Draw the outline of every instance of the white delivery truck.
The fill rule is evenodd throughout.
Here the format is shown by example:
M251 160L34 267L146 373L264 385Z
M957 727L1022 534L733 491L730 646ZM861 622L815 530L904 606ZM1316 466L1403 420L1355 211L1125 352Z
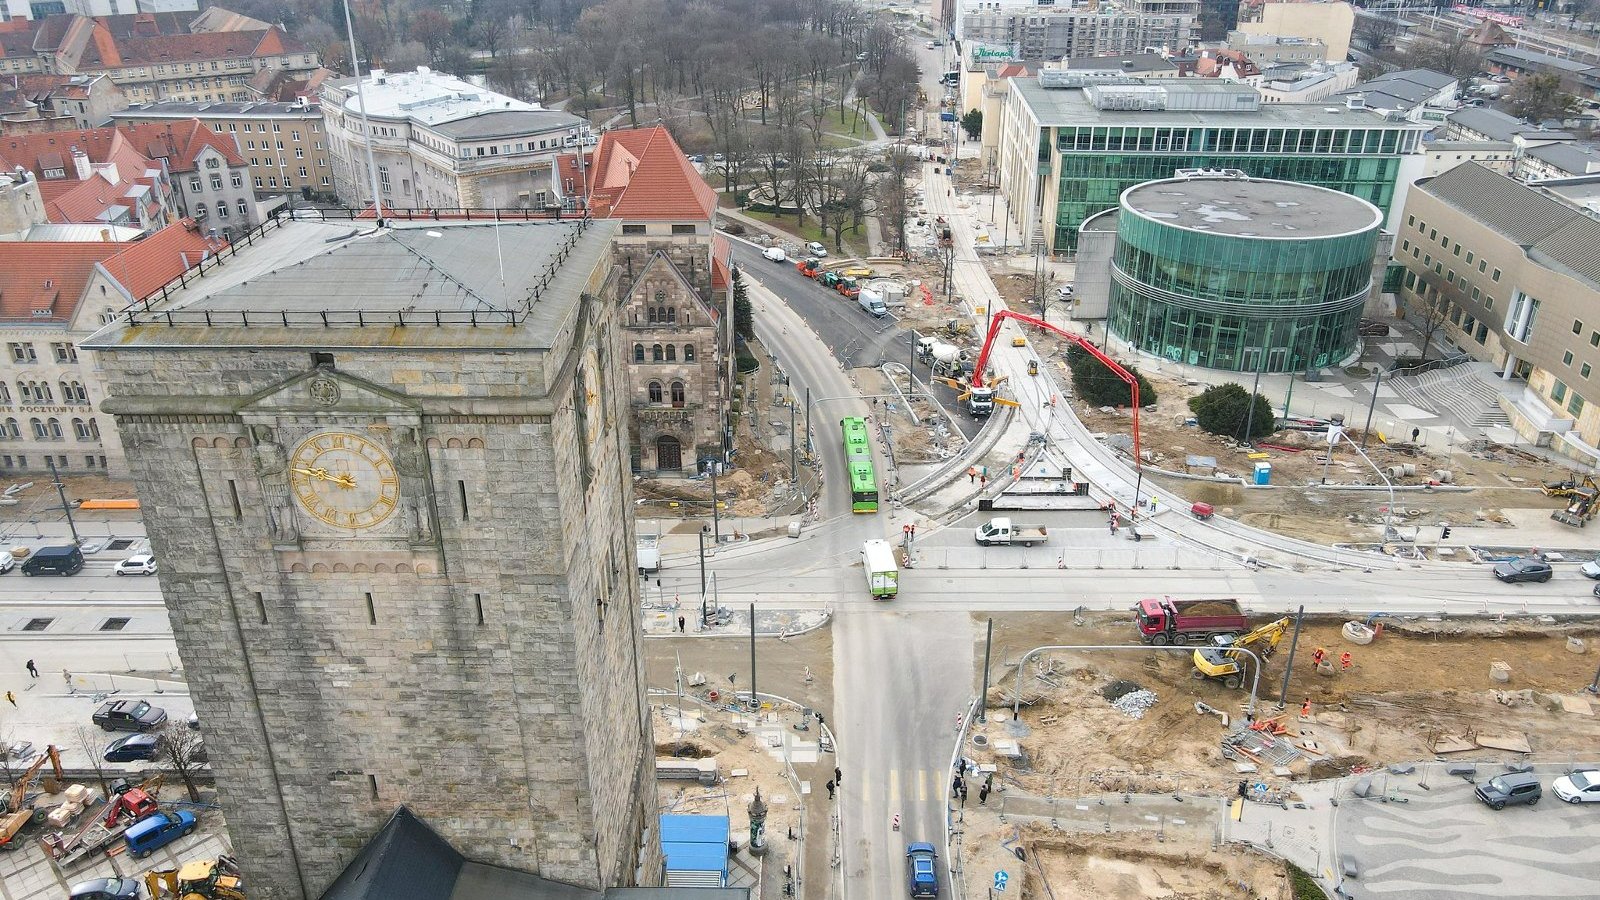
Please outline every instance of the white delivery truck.
M1034 544L1047 542L1048 534L1045 526L1033 524L1019 524L1006 517L996 517L976 528L975 537L978 544L985 546L999 544L1005 545L1014 544L1029 546Z
M898 567L892 546L888 541L879 539L864 542L862 554L866 580L869 592L873 597L883 599L892 599L898 594Z

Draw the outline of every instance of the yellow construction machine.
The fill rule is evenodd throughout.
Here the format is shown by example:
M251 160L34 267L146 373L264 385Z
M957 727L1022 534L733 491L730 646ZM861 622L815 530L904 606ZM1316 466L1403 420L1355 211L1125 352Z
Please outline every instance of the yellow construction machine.
M1585 490L1592 491L1600 490L1600 484L1596 483L1592 476L1585 475L1580 479L1571 479L1559 481L1544 482L1539 489L1547 496L1566 498Z
M1281 642L1292 621L1288 616L1260 626L1236 639L1222 634L1215 638L1216 646L1198 648L1193 651L1194 677L1218 680L1232 690L1242 686L1245 667L1242 661L1245 655L1240 650L1249 649L1256 653L1264 663Z
M57 782L64 781L58 750L51 744L28 769L15 781L9 796L5 798L5 807L0 812L0 848L11 849L13 840L21 830L35 815L35 809L28 804L28 791L46 760L52 764L54 777Z
M245 900L242 874L235 860L227 855L213 860L199 860L186 863L177 869L153 870L145 874L145 882L150 900Z

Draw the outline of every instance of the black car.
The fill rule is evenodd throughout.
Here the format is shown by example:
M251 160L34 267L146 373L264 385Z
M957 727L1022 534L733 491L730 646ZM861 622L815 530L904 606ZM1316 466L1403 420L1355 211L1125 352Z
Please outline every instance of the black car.
M1494 566L1493 573L1496 578L1506 583L1527 582L1548 582L1553 575L1553 570L1549 563L1534 558L1518 558L1499 563Z
M140 733L118 738L107 745L103 757L108 762L154 761L158 756L161 748L159 735Z
M159 728L167 721L167 715L165 711L142 700L115 700L103 704L93 715L93 723L108 731L151 731Z
M69 895L70 900L140 900L139 883L133 878L103 878L84 882L72 886Z

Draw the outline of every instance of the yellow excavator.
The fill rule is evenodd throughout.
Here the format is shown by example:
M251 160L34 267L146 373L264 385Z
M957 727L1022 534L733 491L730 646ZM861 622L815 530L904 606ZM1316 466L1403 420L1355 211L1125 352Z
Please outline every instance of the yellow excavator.
M213 860L199 860L186 863L177 869L153 870L145 875L146 887L151 900L245 900L242 874L235 860L227 855Z
M1600 484L1596 483L1592 476L1585 475L1578 479L1571 479L1558 481L1544 482L1539 489L1547 496L1565 498L1584 491L1594 492L1600 489Z
M28 791L45 762L51 762L56 783L64 780L58 749L51 744L27 770L16 780L0 814L0 848L11 849L9 845L21 830L35 816L35 811L28 803Z
M1226 635L1216 637L1216 646L1199 648L1193 651L1194 677L1221 681L1229 690L1242 687L1245 668L1243 649L1252 650L1265 662L1283 639L1292 621L1288 616L1259 626L1241 637L1232 640Z

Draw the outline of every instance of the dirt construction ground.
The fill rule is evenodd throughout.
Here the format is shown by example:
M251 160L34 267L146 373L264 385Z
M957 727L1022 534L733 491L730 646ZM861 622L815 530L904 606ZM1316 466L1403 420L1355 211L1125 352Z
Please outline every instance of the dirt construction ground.
M1057 898L1201 898L1248 897L1263 900L1288 900L1292 897L1282 863L1260 854L1232 846L1215 852L1201 836L1175 835L1158 844L1147 835L1108 834L1100 835L1063 834L1033 824L1021 830L1021 844L1029 851L1028 876L1019 895L1024 900L1053 900ZM1049 890L1039 886L1041 875Z
M1312 741L1326 751L1291 764L1295 777L1326 777L1364 767L1428 758L1438 737L1466 738L1513 746L1524 739L1534 758L1557 762L1573 754L1591 753L1600 735L1600 722L1582 696L1600 661L1600 630L1588 625L1525 623L1388 621L1382 634L1372 644L1358 647L1340 635L1340 622L1307 621L1300 642L1283 722L1293 739ZM1222 792L1237 782L1233 764L1220 757L1219 742L1225 733L1219 718L1195 710L1196 700L1240 718L1247 693L1193 677L1189 652L1059 652L1045 658L1045 678L1029 677L1021 720L1030 731L1020 739L1024 756L1019 764L983 758L1000 764L1000 778L1039 796L1085 795L1099 791ZM991 717L986 731L991 740L1007 738L1016 659L1033 646L1059 644L1133 644L1131 617L1105 614L1074 627L1069 615L1022 614L997 618L995 658L999 663L991 675L990 707L1008 707ZM1155 693L1159 699L1140 719L1130 718L1107 703L1100 691L1122 678ZM1262 679L1260 717L1274 716L1289 639L1269 661ZM1320 646L1336 662L1342 653L1351 652L1352 666L1346 673L1315 674L1311 652ZM1466 750L1466 759L1510 759L1520 755L1484 748ZM1503 661L1511 669L1509 683L1490 681L1490 664ZM1301 724L1298 714L1303 700L1311 700L1312 720ZM1570 652L1567 637L1578 636L1585 643L1583 653ZM1042 670L1030 661L1027 675Z

